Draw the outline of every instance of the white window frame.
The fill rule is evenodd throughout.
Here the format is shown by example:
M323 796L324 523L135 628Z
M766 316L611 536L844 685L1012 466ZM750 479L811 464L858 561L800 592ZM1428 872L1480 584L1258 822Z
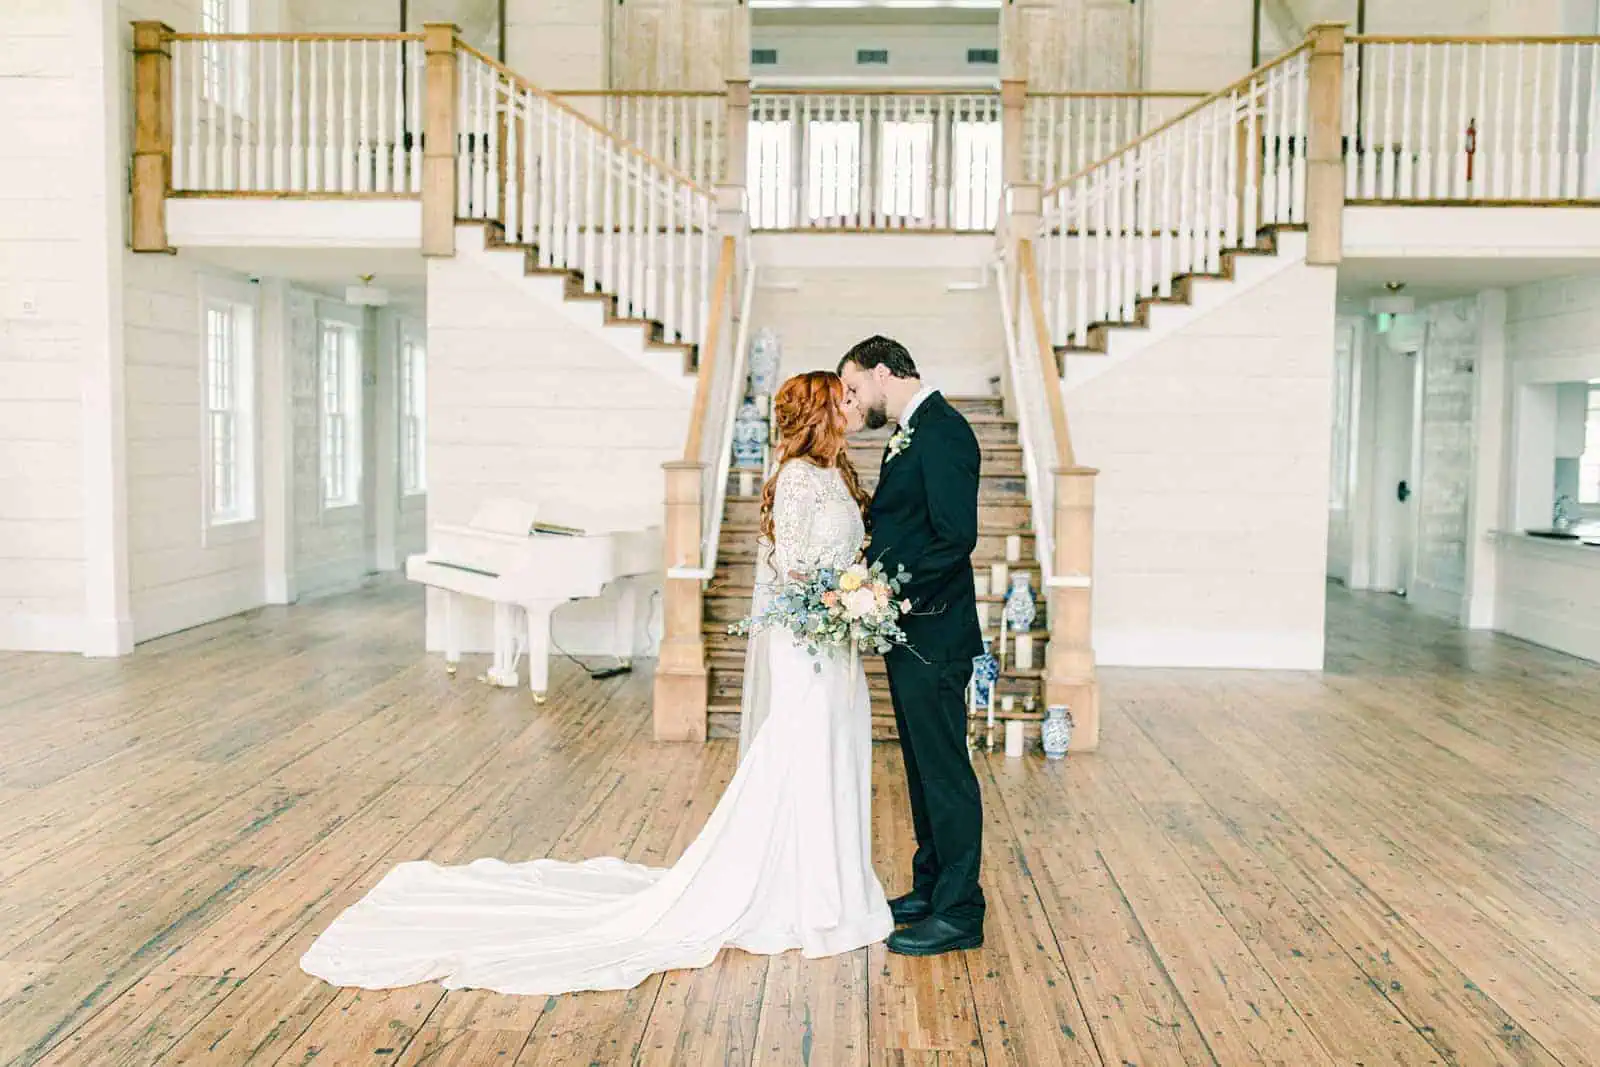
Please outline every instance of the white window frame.
M363 325L359 310L325 302L318 307L316 337L316 399L318 414L319 495L323 512L362 506L363 402ZM338 346L336 351L330 350L330 341Z
M203 99L238 112L242 110L247 97L243 70L235 68L233 60L240 49L236 44L214 41L204 41L201 48L199 74ZM249 32L249 0L201 0L199 16L201 34L241 34Z
M257 293L252 285L219 278L207 278L202 281L199 327L202 543L207 545L248 535L259 518L257 419ZM232 500L224 500L220 482L230 482ZM220 448L232 451L232 457L219 455ZM226 462L226 474L218 468Z
M399 481L402 496L418 496L426 493L427 351L424 336L413 324L404 322L400 325L397 377L399 468Z

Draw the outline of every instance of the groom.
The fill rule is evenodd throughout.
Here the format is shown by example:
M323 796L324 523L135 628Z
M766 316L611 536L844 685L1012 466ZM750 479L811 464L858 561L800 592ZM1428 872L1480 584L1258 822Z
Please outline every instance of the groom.
M911 892L890 902L895 921L903 926L886 940L889 951L919 957L981 946L985 900L979 885L982 815L979 785L966 749L967 691L975 657L983 651L970 558L977 542L980 451L971 427L940 393L924 386L905 346L876 335L855 345L840 362L839 374L873 430L895 421L871 508L871 556L892 576L902 564L911 575L902 593L912 601L912 614L902 620L910 647L896 647L884 657L906 770L917 845Z

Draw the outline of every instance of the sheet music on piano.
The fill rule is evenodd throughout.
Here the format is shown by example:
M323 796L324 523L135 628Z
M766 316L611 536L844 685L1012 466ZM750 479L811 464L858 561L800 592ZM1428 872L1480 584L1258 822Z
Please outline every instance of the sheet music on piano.
M407 559L407 578L444 592L446 668L453 675L460 658L460 625L464 597L491 602L494 610L493 663L484 678L492 684L510 688L518 683L518 664L525 651L529 660L529 683L537 702L543 702L547 691L551 612L565 601L599 596L610 583L662 569L662 543L660 526L637 527L630 517L581 506L562 509L560 514L542 518L540 505L524 500L497 498L484 501L465 525L435 524L429 530L429 551ZM637 599L633 582L620 583L614 627L621 647L631 652Z

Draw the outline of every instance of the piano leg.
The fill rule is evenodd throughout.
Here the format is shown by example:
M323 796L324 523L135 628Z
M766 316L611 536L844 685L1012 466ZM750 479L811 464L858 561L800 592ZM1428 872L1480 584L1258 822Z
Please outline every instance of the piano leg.
M454 592L446 590L444 594L444 629L445 661L447 674L453 677L457 672L460 659L459 620L460 608L458 595Z
M637 589L633 579L625 579L617 584L618 601L614 623L614 644L621 666L630 668L635 634L637 603Z
M535 704L544 704L547 697L550 650L551 615L557 603L552 601L537 601L523 605L526 620L527 650L529 662L529 683Z
M494 605L494 628L493 663L485 677L490 684L500 687L513 688L518 684L517 664L520 610L516 605L497 601Z

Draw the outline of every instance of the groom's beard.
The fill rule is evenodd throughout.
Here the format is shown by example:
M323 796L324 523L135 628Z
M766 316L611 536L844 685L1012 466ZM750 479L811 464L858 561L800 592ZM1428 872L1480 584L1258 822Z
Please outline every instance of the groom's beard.
M889 421L886 409L886 403L881 400L876 404L865 411L865 427L870 430L878 430L887 425Z

